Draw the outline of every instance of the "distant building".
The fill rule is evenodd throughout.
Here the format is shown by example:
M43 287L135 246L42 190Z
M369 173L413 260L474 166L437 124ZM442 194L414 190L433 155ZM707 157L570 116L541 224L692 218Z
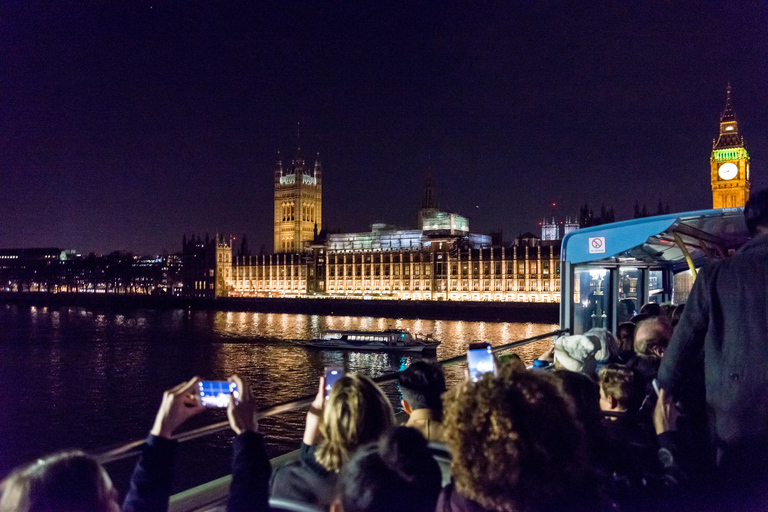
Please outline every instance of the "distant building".
M254 256L249 254L243 242L239 255L231 260L231 244L225 240L185 239L183 255L185 295L204 297L234 296L243 297L318 297L415 300L461 300L559 302L560 241L543 242L531 233L518 238L512 245L504 245L499 234L495 241L490 236L470 232L467 217L439 210L431 169L427 170L424 191L418 213L419 229L399 229L384 223L374 223L369 232L321 234L321 168L318 160L312 173L306 172L303 159L297 156L288 172L284 172L280 158L275 166L275 254Z
M560 232L559 227L553 216L550 222L545 218L541 224L542 228L542 233L541 240L560 240Z
M415 300L455 300L559 302L560 242L544 242L530 233L517 238L511 246L491 246L491 236L474 234L458 230L453 234L438 230L399 230L384 224L373 224L371 232L329 235L324 243L311 246L303 253L251 257L245 256L235 258L232 269L231 296L284 297L324 296L328 297ZM449 222L463 217L437 213L424 219L425 225L440 220Z
M318 153L312 172L308 169L298 149L289 169L284 172L282 159L279 153L274 171L274 253L301 252L307 243L311 242L322 229L322 170Z
M194 235L188 240L184 235L182 251L182 271L183 295L190 297L225 297L229 295L232 275L232 247L231 240L217 235L211 240L207 234L204 240L199 236Z
M553 216L549 222L546 218L541 222L542 230L541 241L547 241L560 240L565 237L568 233L579 229L579 221L568 216L565 221L558 224Z
M567 217L565 222L563 225L563 237L570 233L579 229L578 219L569 217Z
M744 207L749 197L750 183L750 158L744 144L744 138L739 132L738 124L731 104L731 89L729 84L727 88L727 95L725 108L720 117L720 132L717 141L713 141L713 146L711 160L711 182L713 197L713 208Z

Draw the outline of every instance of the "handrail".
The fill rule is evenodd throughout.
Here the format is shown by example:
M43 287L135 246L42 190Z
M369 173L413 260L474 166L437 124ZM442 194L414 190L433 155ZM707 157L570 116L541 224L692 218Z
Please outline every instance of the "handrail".
M140 455L145 440L137 440L111 450L96 455L97 460L103 464L126 459ZM312 394L266 408L256 413L258 420L303 407L309 406L316 396ZM177 434L173 439L179 442L185 442L229 429L229 421L223 421ZM563 334L567 334L568 330L557 330L491 348L494 353L520 347L547 338ZM396 380L400 372L395 372L371 379L378 384L384 383ZM464 354L438 362L443 366L450 366L466 360L466 354Z

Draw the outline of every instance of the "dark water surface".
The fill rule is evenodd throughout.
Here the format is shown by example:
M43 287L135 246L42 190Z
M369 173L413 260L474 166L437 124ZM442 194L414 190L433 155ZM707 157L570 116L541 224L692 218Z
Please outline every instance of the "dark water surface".
M163 391L195 375L211 380L223 380L236 372L249 382L264 407L314 393L325 366L335 365L374 377L403 369L417 356L409 355L304 349L297 340L316 338L324 329L368 329L405 328L417 333L429 333L442 342L437 353L438 361L462 354L469 342L480 341L498 345L555 330L557 325L524 323L498 323L232 312L136 310L122 313L70 307L54 308L0 305L0 478L13 467L53 451L75 447L93 453L147 436ZM175 487L176 491L228 474L232 433L227 432L181 445ZM261 425L272 456L298 448L305 411L296 411L265 420ZM107 466L118 488L125 490L133 460ZM190 421L190 428L227 419L223 410L209 410ZM551 343L551 338L517 350L528 364ZM445 369L449 385L462 378L463 365ZM400 398L395 383L385 385L385 392L398 407Z

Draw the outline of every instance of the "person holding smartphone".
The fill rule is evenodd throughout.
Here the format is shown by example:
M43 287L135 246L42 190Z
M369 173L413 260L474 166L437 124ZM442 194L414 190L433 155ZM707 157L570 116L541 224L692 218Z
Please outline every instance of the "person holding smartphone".
M384 392L368 377L358 374L346 374L333 385L326 401L326 376L320 378L316 396L307 413L305 431L298 461L290 463L276 470L273 478L271 492L273 497L289 499L328 509L332 503L339 472L357 447L377 440L394 425L394 411Z

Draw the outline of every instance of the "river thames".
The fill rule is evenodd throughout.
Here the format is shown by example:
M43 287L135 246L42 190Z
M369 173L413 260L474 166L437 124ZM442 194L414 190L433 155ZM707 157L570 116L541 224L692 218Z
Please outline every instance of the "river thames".
M437 350L438 361L463 354L471 341L503 344L555 330L556 324L503 323L334 316L172 310L101 311L74 307L53 308L0 304L0 477L19 464L56 450L78 448L93 453L147 436L164 390L196 375L208 380L223 380L237 372L249 383L264 407L314 393L325 366L342 366L349 372L359 372L374 377L404 369L419 355L325 351L302 347L300 340L317 338L324 329L380 330L400 327L416 333L431 334L442 343ZM174 489L179 490L228 474L232 433L226 432L181 445ZM303 425L304 411L294 411L263 421L261 426L271 456L298 448ZM118 490L124 491L134 460L108 465ZM549 338L516 350L527 363L552 344ZM208 410L190 422L191 428L227 419L223 410ZM463 377L463 365L445 368L449 386ZM395 383L382 386L398 410L400 397Z

